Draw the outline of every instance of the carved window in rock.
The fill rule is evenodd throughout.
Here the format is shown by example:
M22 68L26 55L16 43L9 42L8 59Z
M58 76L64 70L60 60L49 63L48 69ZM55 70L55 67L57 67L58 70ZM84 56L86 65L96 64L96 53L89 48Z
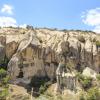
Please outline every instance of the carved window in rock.
M20 70L19 75L18 74L17 78L23 78L24 76L23 77L23 72L24 71Z

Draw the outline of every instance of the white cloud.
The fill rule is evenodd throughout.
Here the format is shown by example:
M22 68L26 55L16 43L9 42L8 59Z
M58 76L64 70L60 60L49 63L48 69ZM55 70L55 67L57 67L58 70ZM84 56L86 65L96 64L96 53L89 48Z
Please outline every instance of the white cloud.
M92 30L98 33L100 33L100 8L94 8L96 9L91 9L83 13L82 17L83 19L83 23L89 25L89 26L93 26L95 28Z
M27 24L21 24L23 25L19 25L19 27L24 28L28 27L27 26Z
M16 19L15 19L11 17L0 16L0 26L2 27L6 27L11 26L16 27L17 25Z
M5 4L4 4L1 10L2 13L6 13L12 15L13 14L13 10L12 12L13 8L11 5Z
M15 19L12 17L10 17L0 16L0 27L10 27L8 26L17 27L26 28L27 24L23 24L19 25L16 20L17 19Z
M7 16L0 16L0 27L7 27L11 26L14 27L18 27L18 26L22 28L26 28L27 25L26 24L18 25L18 24L15 18ZM2 12L0 13L3 13L11 15L13 14L13 7L11 5L5 4L4 4L0 11Z
M97 26L96 25L93 31L99 33L100 33L100 25Z

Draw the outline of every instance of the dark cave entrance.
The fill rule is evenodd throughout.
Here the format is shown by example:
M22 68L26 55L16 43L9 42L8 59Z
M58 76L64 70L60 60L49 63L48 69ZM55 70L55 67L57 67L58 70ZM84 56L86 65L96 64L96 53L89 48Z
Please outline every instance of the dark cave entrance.
M16 77L19 78L23 78L24 76L23 75L23 71L20 71L18 76Z

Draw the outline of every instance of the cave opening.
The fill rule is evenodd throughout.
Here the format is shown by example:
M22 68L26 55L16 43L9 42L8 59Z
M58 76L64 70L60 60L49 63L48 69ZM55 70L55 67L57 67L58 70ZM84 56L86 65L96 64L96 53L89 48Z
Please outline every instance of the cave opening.
M23 71L20 71L18 76L16 77L19 78L23 78L24 76L23 75Z

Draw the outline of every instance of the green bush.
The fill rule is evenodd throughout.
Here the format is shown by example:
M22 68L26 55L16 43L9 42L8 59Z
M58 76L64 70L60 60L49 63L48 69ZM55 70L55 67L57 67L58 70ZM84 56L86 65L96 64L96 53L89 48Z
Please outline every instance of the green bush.
M10 78L11 77L7 76L3 78L2 83L3 85L8 86L8 81L9 83Z
M0 70L0 80L4 79L2 78L6 76L6 70L2 68Z
M96 41L96 46L100 46L100 41Z
M79 73L76 75L83 88L86 89L90 88L92 84L92 78L90 77L84 76L80 73Z
M96 74L98 75L96 76L97 80L99 80L100 82L100 74Z
M84 89L87 88L89 88L90 87L92 82L91 83L92 79L88 77L85 77L81 82Z
M79 72L76 74L76 78L77 77L79 81L85 77Z
M6 96L8 95L8 90L9 84L8 86L9 76L8 78L7 73L5 69L1 68L0 71L0 100L6 100Z
M39 89L39 93L42 94L46 91L47 87L46 85L41 85Z
M6 100L7 95L8 97L9 91L8 93L8 88L2 88L2 91L0 91L0 100Z
M97 88L96 87L89 89L87 92L87 100L100 100L100 90Z
M100 100L100 91L97 87L93 87L89 89L88 88L87 92L84 92L80 94L80 100Z
M86 94L81 94L80 96L80 100L86 100L85 95Z

